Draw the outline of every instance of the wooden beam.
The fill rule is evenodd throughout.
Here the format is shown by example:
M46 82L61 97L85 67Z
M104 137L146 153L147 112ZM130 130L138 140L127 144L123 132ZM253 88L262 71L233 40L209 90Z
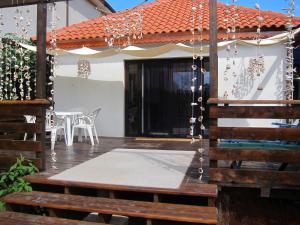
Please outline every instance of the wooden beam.
M209 118L215 119L222 118L232 118L236 119L247 118L268 119L272 118L273 119L299 119L300 117L300 107L298 106L287 107L285 106L228 106L226 107L222 106L220 107L212 105L210 108L209 114Z
M47 56L46 51L46 43L47 21L47 4L43 3L39 3L37 6L37 71L36 80L37 78L36 85L36 97L39 99L46 99L46 70L47 62L46 60ZM38 153L37 156L42 159L42 170L44 170L46 165L45 146L45 122L46 110L44 107L42 110L42 116L39 118L37 118L37 123L40 123L43 128L42 132L39 134L37 134L37 139L41 142L43 150L41 153Z
M210 70L210 97L213 98L217 98L218 96L218 57L217 40L218 42L217 35L218 31L217 22L217 0L209 0L209 10L210 18L209 16L210 21L209 26L209 33L210 31L209 38L209 52L210 60L209 58Z
M210 81L210 98L217 98L218 96L218 57L217 40L218 42L217 35L217 0L209 0L209 21L210 19L209 26L209 53ZM212 147L217 147L217 140L210 137L212 136L210 134L209 141L209 146ZM216 160L210 160L209 163L210 168L217 167L218 165L218 161ZM211 119L210 122L210 126L217 126L217 119Z
M17 6L32 5L40 3L50 3L62 1L66 1L64 0L1 0L0 3L0 8L15 7Z
M16 101L8 100L6 100L0 101L0 105L1 107L7 105L16 105L20 106L21 105L25 106L32 105L48 105L51 103L48 100L44 99L35 99L33 100Z
M242 148L237 149L231 148L211 148L209 152L209 158L213 160L239 161L265 162L277 162L281 163L283 162L293 164L300 164L300 151L298 150L274 150L264 149Z
M45 99L46 97L46 56L47 58L46 51L46 40L47 18L47 4L41 3L39 3L37 7L37 71L36 80L37 78L36 85L36 97L39 99Z
M236 105L236 104L240 105L247 104L245 105L252 104L273 104L278 105L276 104L293 105L300 105L300 100L227 100L215 98L210 98L207 103L210 104L223 104Z
M230 139L253 140L274 140L295 141L299 141L300 139L300 128L271 128L249 127L223 127L211 126L210 129L210 138L213 139ZM213 147L215 146L210 146Z
M212 182L216 182L221 185L228 186L239 186L250 187L253 185L252 187L270 187L274 188L279 187L285 187L285 189L292 187L299 188L300 180L300 173L293 171L273 171L275 170L270 171L266 170L242 169L237 170L233 169L223 168L210 168L210 178Z

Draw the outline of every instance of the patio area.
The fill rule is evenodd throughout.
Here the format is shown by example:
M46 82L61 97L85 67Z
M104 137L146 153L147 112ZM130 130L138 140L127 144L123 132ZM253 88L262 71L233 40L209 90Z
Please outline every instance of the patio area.
M55 149L57 162L53 162L51 155L50 143L47 144L46 157L46 171L34 175L28 176L25 179L30 182L36 192L47 193L48 198L52 195L52 199L57 194L71 194L80 197L87 196L95 199L103 197L102 201L113 201L117 199L131 205L122 206L122 202L115 202L118 207L115 212L117 214L130 216L126 218L111 217L107 218L106 214L98 214L101 216L89 215L86 220L96 222L109 222L118 221L118 224L144 224L145 220L141 218L146 216L140 216L140 206L132 207L135 204L154 204L158 203L169 204L173 204L165 207L179 207L178 210L184 210L184 207L201 207L193 210L198 210L202 207L203 211L201 214L193 216L195 223L204 222L209 224L214 223L214 207L217 195L217 185L208 184L208 161L207 148L208 141L205 141L206 145L205 159L205 173L201 182L199 179L199 174L200 162L196 152L195 145L192 146L189 139L162 139L140 138L104 138L100 137L100 143L93 146L90 145L88 140L79 144L75 138L73 146L66 147L63 141L57 142ZM73 168L90 160L94 160L98 157L116 151L115 149L129 150L132 149L145 153L149 156L155 156L156 152L168 151L181 153L195 154L178 188L167 188L159 185L155 187L148 186L137 186L128 184L111 184L95 182L86 182L63 179L52 178L53 176L71 168ZM158 211L156 217L152 212L154 205L149 205L149 209L144 211L158 219L151 221L156 224L173 224L171 221L178 221L174 224L186 224L184 222L193 222L193 219L184 219L177 215L169 215L168 219L159 216L158 214L165 214L168 212ZM105 171L97 171L97 175L104 176L108 174L122 162L118 161L111 161L109 169ZM69 219L75 217L81 214L77 211L75 215L71 213ZM144 180L149 179L149 173L145 172ZM186 215L193 211L187 210L182 213ZM114 202L110 202L108 207L113 207ZM56 210L56 215L62 215L61 212ZM126 207L126 210L122 209L119 207ZM135 170L141 171L142 167ZM162 174L157 174L159 179ZM90 177L91 173L85 175ZM165 163L164 167L170 164ZM66 218L66 214L62 217ZM166 221L158 221L162 219Z
M199 158L196 153L197 149L195 145L191 145L189 139L171 139L131 138L113 138L101 137L100 143L93 146L86 141L85 143L74 142L73 146L66 147L65 143L63 141L57 142L55 150L56 154L56 162L53 162L49 144L46 153L46 172L50 177L50 174L56 174L104 154L110 152L114 149L148 149L150 152L154 150L173 150L196 152L190 165L181 186L183 187L187 184L202 183L208 183L208 145L207 147L208 141L206 141L206 151L204 154L205 159L204 166L204 171L203 182L199 181L199 175L198 170L200 166ZM118 162L109 162L112 164L118 164Z
M6 29L0 34L0 225L102 225L106 224L119 225L299 225L300 179L300 99L300 75L297 70L300 66L300 17L296 16L296 0L285 0L284 12L266 11L257 0L253 8L242 6L239 1L197 0L146 0L132 8L116 12L105 0L25 0L21 1L3 0L0 4L1 9L7 10L5 14L0 13L0 27L11 27L4 19L13 15L16 33L11 35ZM76 15L70 7L75 2L82 4L74 7L83 11L82 15L95 15L70 24L69 14ZM66 24L59 25L61 4L65 4ZM8 12L11 7L16 7L14 14ZM29 32L32 27L37 30L33 33Z

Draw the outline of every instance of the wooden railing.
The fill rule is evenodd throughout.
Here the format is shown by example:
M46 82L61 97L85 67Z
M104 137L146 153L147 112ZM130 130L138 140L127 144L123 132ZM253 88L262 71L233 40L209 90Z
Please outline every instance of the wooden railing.
M293 148L283 149L260 147L244 147L241 144L233 147L223 147L219 144L221 139L234 139L254 141L278 141L286 142L291 141L295 143L300 140L300 128L272 128L250 127L220 127L216 124L218 119L232 119L232 123L236 119L300 119L300 101L261 100L255 101L240 100L236 101L232 100L227 100L211 99L207 102L210 106L210 117L212 124L209 129L210 141L210 148L209 152L210 162L210 181L219 185L224 186L253 187L262 188L300 188L300 149Z
M20 155L22 155L31 160L39 169L43 170L45 167L44 157L45 143L45 110L49 105L49 101L42 99L36 99L38 100L26 101L1 101L0 104L0 169L5 169L12 165ZM36 116L36 123L26 123L24 115ZM35 134L36 136L36 142L31 138L29 138ZM24 140L25 133L27 133L28 138Z

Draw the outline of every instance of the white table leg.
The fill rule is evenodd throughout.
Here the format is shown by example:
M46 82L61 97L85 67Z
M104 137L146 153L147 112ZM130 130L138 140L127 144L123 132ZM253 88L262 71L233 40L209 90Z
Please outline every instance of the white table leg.
M66 117L66 126L67 142L67 146L72 146L73 142L72 144L72 135L71 130L72 132L71 123L71 117L67 116Z

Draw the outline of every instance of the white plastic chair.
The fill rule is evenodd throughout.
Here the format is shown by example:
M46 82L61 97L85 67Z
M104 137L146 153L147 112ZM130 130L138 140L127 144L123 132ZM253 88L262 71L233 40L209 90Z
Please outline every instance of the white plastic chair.
M36 116L26 115L24 115L25 119L26 119L26 123L33 123L33 125L36 121ZM27 131L24 135L24 141L28 140L27 139L28 134ZM34 133L33 136L33 141L36 141L36 133Z
M101 111L101 108L98 108L91 113L83 116L77 117L74 122L72 130L72 141L73 141L75 129L83 129L86 135L86 131L87 131L91 141L91 144L94 145L94 141L93 134L94 133L97 142L99 145L99 141L95 123L100 111ZM78 135L81 138L80 132Z
M65 131L64 120L57 117L54 112L47 112L46 117L46 132L50 132L51 134L51 150L54 150L56 140L57 136L57 132L61 130L62 131L63 131L65 139L66 141L66 135Z

